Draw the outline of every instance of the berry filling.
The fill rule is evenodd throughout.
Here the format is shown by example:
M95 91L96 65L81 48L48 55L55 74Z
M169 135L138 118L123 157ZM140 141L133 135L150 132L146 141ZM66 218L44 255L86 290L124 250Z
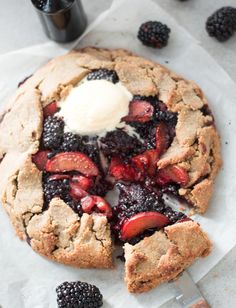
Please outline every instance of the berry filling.
M130 102L127 116L121 119L121 126L104 134L91 136L77 134L66 129L66 124L59 111L59 102L53 101L43 108L44 119L42 136L39 151L32 156L32 160L43 173L44 210L48 208L51 200L55 197L59 197L65 202L81 217L83 213L105 215L110 221L115 238L119 241L134 243L160 229L168 225L188 219L184 214L174 210L165 203L163 194L170 194L178 197L178 189L185 186L189 182L188 172L178 165L171 165L159 170L156 163L166 151L172 142L175 135L175 128L177 121L177 114L169 111L164 103L154 96L146 97L135 95ZM115 71L104 69L97 69L87 75L87 81L104 79L115 84L120 80ZM113 189L118 189L119 193L117 204L112 207L106 199L106 194Z

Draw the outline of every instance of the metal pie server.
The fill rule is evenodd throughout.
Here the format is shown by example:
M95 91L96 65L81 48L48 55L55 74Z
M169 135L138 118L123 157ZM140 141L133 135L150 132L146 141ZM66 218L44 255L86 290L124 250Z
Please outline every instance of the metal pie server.
M184 271L178 278L176 281L173 281L176 291L176 301L184 308L210 308L209 304L207 302L202 295L196 285L187 271Z

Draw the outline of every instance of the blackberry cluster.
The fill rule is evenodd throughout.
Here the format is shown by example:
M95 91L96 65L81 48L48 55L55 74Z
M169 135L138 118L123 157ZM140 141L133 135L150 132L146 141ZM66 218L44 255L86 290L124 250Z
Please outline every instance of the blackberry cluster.
M155 48L161 48L165 47L168 43L169 36L170 32L170 28L166 25L156 21L150 21L143 23L140 27L138 33L138 38L144 45Z
M122 183L118 183L117 186L120 192L119 197L118 206L115 207L114 210L116 212L119 219L125 218L129 218L140 212L155 211L163 213L165 207L161 195L138 184L126 185Z
M115 84L116 83L119 81L119 78L117 74L114 70L110 70L103 68L102 69L98 69L94 70L87 75L87 80L101 80L103 79L111 82Z
M55 150L59 148L62 142L63 138L64 123L63 120L54 116L49 116L44 120L42 139L42 144L44 148L49 149Z
M119 195L118 204L113 208L113 212L114 222L113 229L118 239L120 231L122 225L126 219L131 217L141 212L153 211L157 211L163 213L164 209L165 209L163 201L161 195L143 186L136 184L126 185L122 183L118 183L117 187L120 193Z
M215 37L218 41L223 42L227 40L233 35L234 31L236 31L236 8L230 7L222 7L216 11L210 16L208 18L206 22L206 29L210 37Z
M69 181L68 179L56 180L50 180L49 176L47 175L45 175L43 181L43 185L44 197L47 204L55 197L60 197L61 199L66 200L67 196L69 193L70 188Z
M128 135L126 132L120 129L116 129L118 130L112 131L107 133L105 137L100 138L101 146L102 150L105 156L109 157L115 155L122 156L122 155L126 157L128 156L137 154L142 152L145 151L145 146L141 143L143 142L139 141L137 137Z
M61 284L56 288L58 308L98 308L102 306L103 304L103 297L100 291L96 286L83 282L78 281L76 282L64 282Z
M81 145L81 137L78 135L74 134L70 132L66 132L68 133L64 133L63 138L62 145L61 143L60 150L63 152L78 151L80 149Z
M125 220L139 213L144 212L158 212L168 217L170 221L170 224L172 224L185 217L186 217L183 213L175 211L170 207L165 205L164 201L162 197L162 191L158 191L151 187L146 187L136 184L126 185L122 183L118 183L117 186L120 192L119 196L118 203L113 209L113 217L115 218L114 222L113 229L117 237L119 238L119 234L122 226ZM155 229L151 229L149 230L145 230L145 232L129 241L130 244L134 245L146 236L152 235ZM170 185L169 190L174 192L176 191L176 187Z

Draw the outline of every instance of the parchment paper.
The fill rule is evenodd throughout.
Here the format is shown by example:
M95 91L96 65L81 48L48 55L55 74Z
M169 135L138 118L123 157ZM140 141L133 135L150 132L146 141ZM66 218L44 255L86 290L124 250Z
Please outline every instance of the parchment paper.
M0 57L0 100L2 105L5 100L14 90L18 82L33 72L52 57L63 53L74 45L83 46L123 47L164 64L189 79L195 80L205 92L209 101L215 117L216 123L222 139L222 152L224 160L224 166L217 179L215 187L215 192L209 209L203 217L199 216L195 217L209 235L214 244L213 252L208 258L197 261L189 270L194 280L198 282L236 243L236 209L235 205L236 193L236 166L234 149L236 149L236 125L234 120L236 112L236 87L234 83L226 73L207 53L194 38L164 11L150 0L115 0L111 8L100 16L88 30L80 41L63 47L52 43L17 51ZM81 280L96 284L102 291L105 301L104 307L143 307L156 308L174 296L174 291L171 284L165 284L146 294L138 295L132 295L127 292L123 282L123 264L118 260L116 270L79 270L51 262L34 253L28 245L17 238L6 214L1 207L0 212L0 304L4 308L41 308L56 307L55 287L60 283L66 280ZM168 46L161 50L150 49L141 45L136 36L139 25L148 20L159 20L171 26L171 37Z

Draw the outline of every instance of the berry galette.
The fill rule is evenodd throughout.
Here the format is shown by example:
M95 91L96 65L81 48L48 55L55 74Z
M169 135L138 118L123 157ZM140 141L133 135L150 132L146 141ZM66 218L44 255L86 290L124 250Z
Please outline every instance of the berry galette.
M115 245L124 245L125 269L125 279L130 292L141 292L146 291L165 281L172 280L197 258L208 255L211 249L211 243L199 225L169 202L170 196L180 203L186 203L197 212L202 213L206 211L213 189L213 183L221 164L220 144L213 117L203 93L195 83L189 82L158 64L137 56L128 51L91 48L85 48L54 59L20 84L15 94L10 100L0 118L0 189L2 203L10 218L18 236L27 242L37 252L55 261L82 268L112 268L113 237Z

